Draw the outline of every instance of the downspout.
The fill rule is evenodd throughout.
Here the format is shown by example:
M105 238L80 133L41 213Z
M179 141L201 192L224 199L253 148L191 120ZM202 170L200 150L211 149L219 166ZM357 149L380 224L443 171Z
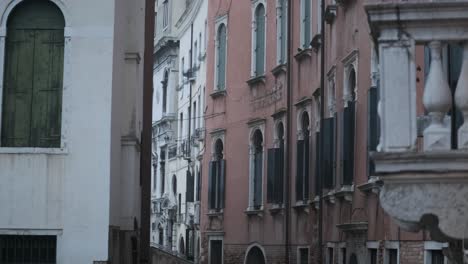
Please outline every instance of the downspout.
M143 126L141 134L140 172L141 197L140 220L141 224L140 229L140 258L139 263L144 264L150 263L150 234L151 180L151 164L152 132L152 115L153 93L153 68L154 40L155 0L145 0L144 50L143 81Z
M288 7L287 28L287 72L287 116L286 151L286 161L284 175L286 175L285 194L285 263L290 264L290 233L289 235L290 227L290 174L289 172L291 168L291 144L292 126L291 95L291 91L292 83L291 74L292 32L293 31L292 24L292 11L293 7L292 4L293 0L287 0Z
M320 155L319 160L320 167L319 174L319 190L318 197L319 195L318 226L318 249L319 247L318 256L318 263L322 263L323 257L323 246L322 248L323 240L323 182L324 160L323 156L324 150L324 137L323 128L324 124L325 100L324 95L325 91L324 87L325 83L325 1L321 0L321 39L321 59L320 63L321 67L320 78L320 130L320 147L319 151Z

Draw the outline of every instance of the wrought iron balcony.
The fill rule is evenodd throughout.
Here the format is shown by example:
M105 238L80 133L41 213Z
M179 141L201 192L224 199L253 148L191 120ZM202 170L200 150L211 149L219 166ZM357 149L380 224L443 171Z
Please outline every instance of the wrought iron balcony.
M381 135L377 153L371 153L375 164L375 175L384 183L380 192L380 202L385 211L398 222L400 226L410 231L429 230L433 239L444 241L459 241L468 237L468 143L468 11L468 1L420 2L384 3L374 3L365 5L373 36L378 48L380 79L380 93L379 110ZM443 64L442 50L445 44L463 43L463 62L459 79L453 96L457 109L463 113L465 122L454 134L447 114L452 108L452 93ZM416 83L417 62L416 45L425 45L430 51L431 63L423 92L418 90ZM430 119L428 126L423 129L422 138L418 138L418 106L422 103ZM454 263L461 263L459 258ZM456 147L453 142L458 142Z

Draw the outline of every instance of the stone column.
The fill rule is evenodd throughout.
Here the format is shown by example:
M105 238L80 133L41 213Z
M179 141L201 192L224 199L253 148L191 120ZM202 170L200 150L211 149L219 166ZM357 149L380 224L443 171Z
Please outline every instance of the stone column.
M444 124L444 118L452 103L451 93L446 76L444 73L442 65L441 54L442 46L440 41L433 41L428 44L431 52L431 62L429 74L427 78L423 99L423 103L431 119L430 124L424 131L424 151L439 150L449 150L451 146L451 133L449 124Z

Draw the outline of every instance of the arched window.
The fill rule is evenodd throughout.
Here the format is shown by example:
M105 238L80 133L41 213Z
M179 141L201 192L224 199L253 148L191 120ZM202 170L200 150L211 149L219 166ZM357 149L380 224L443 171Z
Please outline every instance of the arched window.
M253 175L251 184L253 184L253 188L250 189L254 192L251 196L253 198L252 203L253 209L260 209L262 205L262 189L263 167L263 136L261 131L258 129L253 133L252 144L252 151L251 160L253 167L253 172L252 170Z
M216 75L217 79L216 88L218 90L225 90L226 74L226 52L227 40L226 27L224 23L223 23L219 25L217 32L217 46L216 53L217 51L216 71Z
M297 157L296 180L296 201L307 201L309 198L309 173L310 163L309 159L310 141L310 121L308 112L303 112L300 119L301 123L301 131L302 139L297 140Z
M265 72L265 8L263 4L258 4L255 11L255 30L254 34L255 38L254 57L255 59L254 76L262 76Z
M225 187L225 170L226 162L224 159L224 153L223 155L224 148L223 141L219 138L215 140L214 148L213 159L210 163L209 174L208 193L209 209L218 211L224 208L224 203L225 195L224 197Z
M167 69L164 74L164 78L162 82L162 112L165 113L167 112L167 91L169 76L169 72Z
M256 246L253 246L248 252L246 258L246 264L264 264L266 263L264 254L260 248Z
M64 17L59 8L53 2L43 0L41 1L23 1L14 8L7 21L7 33L6 42L2 117L1 146L6 147L29 147L56 148L60 147L61 131L62 100L64 56L64 32L65 22Z

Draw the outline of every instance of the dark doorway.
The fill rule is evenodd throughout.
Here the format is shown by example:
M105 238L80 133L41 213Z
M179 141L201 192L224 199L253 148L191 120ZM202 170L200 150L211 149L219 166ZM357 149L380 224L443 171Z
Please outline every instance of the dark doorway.
M350 257L349 264L358 264L358 262L357 258L355 254L352 254Z
M266 263L265 260L263 253L258 247L252 247L248 253L247 258L247 264L264 264Z
M215 264L222 263L222 241L220 240L211 240L210 243L210 264Z

